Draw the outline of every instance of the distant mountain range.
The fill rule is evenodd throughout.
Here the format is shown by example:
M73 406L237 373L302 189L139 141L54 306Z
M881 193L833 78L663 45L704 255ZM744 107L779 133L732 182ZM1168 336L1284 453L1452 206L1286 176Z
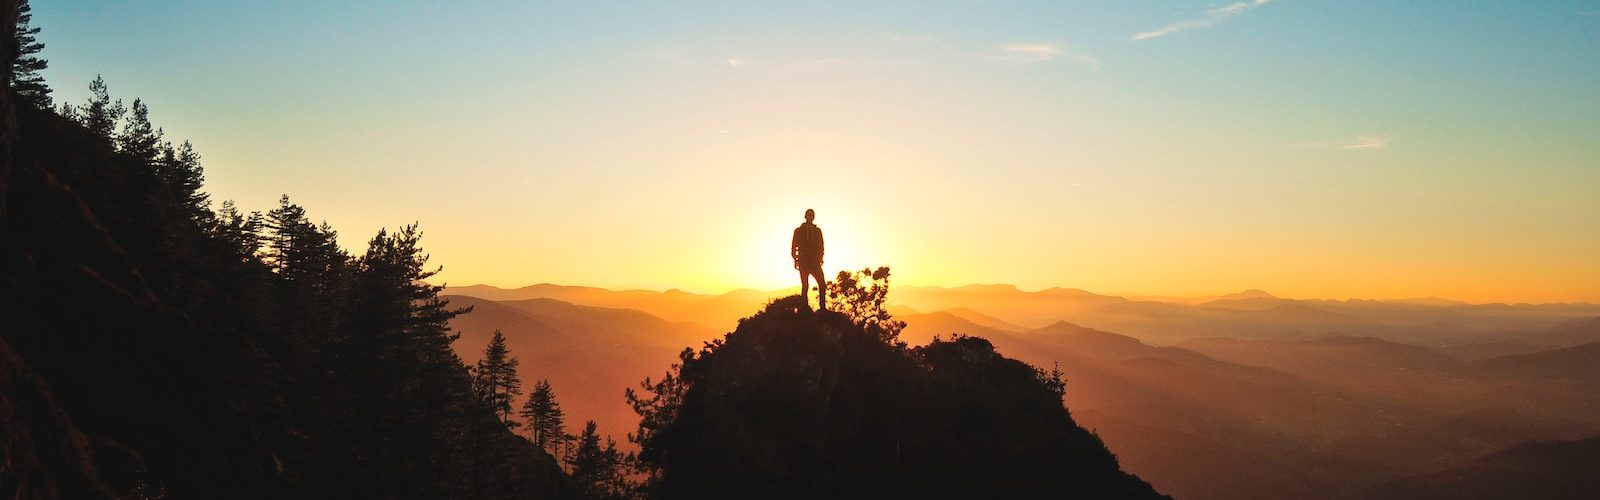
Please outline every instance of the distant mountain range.
M1600 350L1585 343L1600 341L1600 307L1586 304L1534 305L1472 305L1441 301L1330 301L1282 299L1257 289L1191 304L1130 299L1065 288L1025 292L1005 284L949 288L908 286L891 291L892 313L909 324L901 338L914 346L957 333L988 339L1000 353L1044 368L1059 366L1068 378L1066 404L1077 421L1098 433L1127 469L1178 498L1335 498L1357 494L1379 482L1445 468L1530 440L1577 439L1600 431L1600 384L1594 376ZM612 435L630 431L637 421L621 399L622 389L659 375L684 347L696 347L731 330L739 316L789 291L738 291L720 295L537 285L511 291L483 286L450 288L453 302L478 308L452 325L464 332L457 351L472 360L493 328L503 329L520 358L525 381L550 377L572 418L597 418Z
M969 285L957 287L899 287L890 297L891 305L903 312L951 311L978 324L1016 331L1042 327L1060 321L1126 334L1150 343L1166 345L1203 337L1269 338L1311 338L1327 335L1369 336L1467 354L1478 359L1600 341L1600 304L1474 304L1435 298L1392 300L1306 300L1281 298L1261 290L1249 290L1196 302L1137 300L1064 287L1027 292L1010 285ZM482 285L448 288L447 293L497 300L548 298L586 305L635 309L672 321L694 322L718 330L731 329L742 314L771 300L794 292L790 289L767 291L745 289L714 295L679 291L609 290L601 288L539 284L510 290Z
M1150 346L1134 338L1063 322L1024 332L1005 331L970 323L952 314L936 312L908 317L907 340L914 343L957 331L990 339L1000 351L1043 367L1058 364L1068 377L1067 405L1084 425L1097 431L1130 471L1140 474L1165 492L1181 498L1332 498L1356 493L1362 485L1388 477L1443 467L1525 440L1581 437L1600 431L1600 400L1591 396L1600 386L1585 379L1600 363L1600 355L1583 348L1565 348L1534 355L1506 357L1477 362L1452 358L1427 348L1364 337L1329 337L1299 340L1204 339L1166 347ZM1551 367L1547 373L1517 371L1518 377L1499 375L1514 360L1519 367ZM1558 377L1581 382L1548 383ZM1240 491L1239 480L1253 485Z

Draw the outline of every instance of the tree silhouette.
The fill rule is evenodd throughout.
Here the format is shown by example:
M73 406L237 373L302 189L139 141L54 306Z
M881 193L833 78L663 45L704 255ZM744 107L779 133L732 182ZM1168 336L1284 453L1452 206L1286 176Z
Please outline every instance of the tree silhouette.
M40 28L30 26L31 18L31 7L27 0L22 0L19 4L17 22L13 32L13 47L17 52L11 66L11 88L24 101L37 108L47 110L53 107L50 89L39 72L48 68L48 61L38 56L45 46L35 36L40 32Z
M517 370L519 362L510 352L502 332L496 329L484 352L484 357L478 362L474 372L474 389L479 396L495 413L503 425L510 429L514 429L520 424L512 419L514 401L522 392Z
M554 448L561 444L567 436L564 427L564 413L556 399L548 380L540 380L535 386L527 401L523 406L520 414L528 425L529 436L533 443L553 455L557 454Z
M321 227L311 223L304 208L291 202L286 194L279 199L279 207L268 212L263 222L265 228L268 232L264 259L271 268L289 282L306 282L316 287L318 277L332 279L328 275L344 264L348 256L338 247L336 233L324 223Z
M163 134L161 130L154 128L149 119L147 106L140 99L136 98L133 103L130 112L126 115L122 130L116 138L119 150L141 164L149 165L157 160Z
M120 99L113 101L110 96L108 88L102 76L97 75L90 85L91 96L84 104L74 107L63 108L63 114L76 120L94 134L106 139L116 139L115 127L127 111Z
M889 289L890 268L885 266L874 269L866 268L854 273L841 271L833 281L829 283L827 291L830 303L834 304L835 310L842 313L857 325L879 336L881 340L892 345L903 345L898 339L898 335L906 326L905 322L894 320L886 309L886 299Z
M199 154L189 141L185 141L175 149L169 144L164 145L161 159L159 163L161 177L179 204L196 223L204 226L209 225L214 214L209 208L211 199L203 190L204 176Z
M470 309L453 309L439 296L442 286L424 282L439 271L427 268L428 257L419 246L421 231L413 224L392 233L382 229L369 242L365 254L357 260L350 296L350 306L335 356L363 367L344 382L355 395L353 423L360 423L353 433L371 455L363 461L363 470L357 471L366 490L380 497L413 490L423 497L451 485L447 477L463 477L465 471L453 470L456 464L465 464L474 451L458 440L475 408L465 401L479 402L472 393L471 380L464 365L449 346L456 337L448 328L448 320Z
M573 479L578 482L588 495L595 498L617 498L623 496L627 489L621 470L622 462L622 455L616 448L616 443L608 437L602 447L595 420L588 420L580 436L576 437L577 445L568 461Z
M223 247L234 263L254 262L262 243L261 232L265 226L265 220L260 212L242 214L233 200L225 200L212 218L214 222L206 228L209 236Z

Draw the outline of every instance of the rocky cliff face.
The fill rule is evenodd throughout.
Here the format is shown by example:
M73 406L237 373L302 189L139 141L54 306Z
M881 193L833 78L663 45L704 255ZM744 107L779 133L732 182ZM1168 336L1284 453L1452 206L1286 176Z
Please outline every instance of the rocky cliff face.
M657 404L644 406L642 459L656 471L653 494L669 498L700 496L753 497L999 497L1162 498L1145 481L1121 471L1115 458L1093 434L1075 424L1046 375L1028 365L999 355L987 340L963 337L910 349L888 345L838 313L808 311L796 297L771 303L764 311L742 321L736 331L696 354L687 353L671 383L657 385Z
M0 339L0 428L5 431L0 433L0 498L115 498L102 483L95 469L93 447L88 438L74 426L41 378L4 341Z

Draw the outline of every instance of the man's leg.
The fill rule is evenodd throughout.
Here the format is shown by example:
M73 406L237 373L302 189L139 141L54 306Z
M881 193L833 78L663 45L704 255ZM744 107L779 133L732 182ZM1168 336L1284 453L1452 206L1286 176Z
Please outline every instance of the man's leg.
M808 309L810 308L809 297L808 299L809 285L809 280L810 276L807 270L802 269L799 272L802 285L801 290L801 294L803 301Z
M827 292L826 285L826 281L823 273L820 268L812 269L811 271L816 281L819 294L819 309L826 310L827 308L827 300L826 296Z

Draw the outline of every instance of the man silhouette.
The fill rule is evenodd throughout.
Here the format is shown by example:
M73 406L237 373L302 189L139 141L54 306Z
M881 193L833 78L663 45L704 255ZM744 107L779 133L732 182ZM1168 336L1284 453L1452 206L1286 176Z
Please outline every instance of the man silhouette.
M820 228L813 223L815 215L814 210L807 209L804 215L806 221L794 230L791 245L791 255L795 263L795 269L799 271L802 285L801 296L808 306L809 279L814 277L817 284L819 299L819 309L826 310L826 284L822 268L824 249L824 240Z

